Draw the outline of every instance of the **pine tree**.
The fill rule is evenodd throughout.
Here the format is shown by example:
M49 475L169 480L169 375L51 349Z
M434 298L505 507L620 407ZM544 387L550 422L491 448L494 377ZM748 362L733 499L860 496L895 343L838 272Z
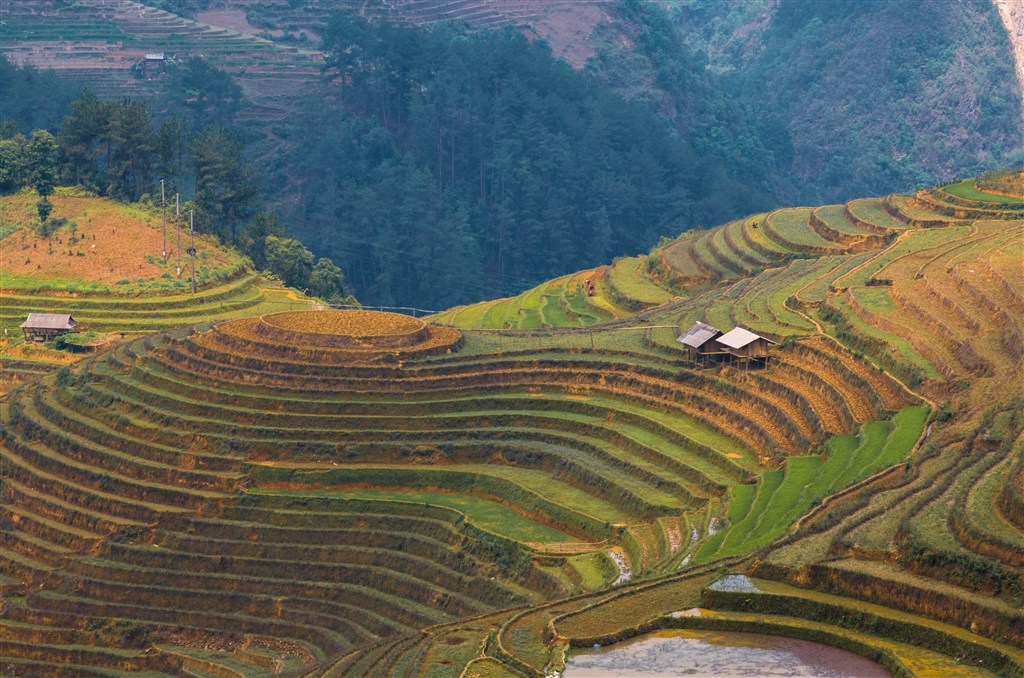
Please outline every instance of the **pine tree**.
M57 142L52 134L44 130L35 130L25 148L25 167L32 184L41 198L37 205L40 222L45 226L52 207L47 198L53 193L56 181L56 162Z

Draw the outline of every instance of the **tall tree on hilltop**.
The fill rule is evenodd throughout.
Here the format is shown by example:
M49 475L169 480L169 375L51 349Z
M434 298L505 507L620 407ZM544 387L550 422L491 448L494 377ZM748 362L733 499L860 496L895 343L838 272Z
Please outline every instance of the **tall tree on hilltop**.
M165 119L156 135L155 144L155 153L159 178L164 179L169 192L180 192L184 189L185 166L185 156L188 150L187 134L184 121L180 116L173 115Z
M25 148L25 167L31 182L41 197L37 204L38 214L41 222L45 224L52 209L47 197L53 193L56 181L56 162L57 142L52 134L44 130L35 130Z
M110 115L107 130L112 149L108 161L107 173L109 177L108 192L116 198L133 201L152 188L152 167L154 159L154 139L150 117L146 106L140 102L125 99L110 106Z
M369 26L365 21L339 13L332 17L328 24L323 42L323 48L326 53L324 71L336 70L343 102L348 92L350 84L354 86L360 80L363 72L363 57L370 33Z
M244 157L242 140L222 130L208 126L202 129L191 142L190 148L196 185L195 201L199 210L200 225L204 230L215 233L228 243L234 244L238 242L239 229L250 216L255 206L257 193L253 167Z
M99 145L109 125L110 105L99 100L91 90L86 87L78 98L71 102L71 113L64 117L59 136L59 153L58 157L59 177L62 184L82 186L96 192L103 192L106 182L97 166L96 160L99 154Z

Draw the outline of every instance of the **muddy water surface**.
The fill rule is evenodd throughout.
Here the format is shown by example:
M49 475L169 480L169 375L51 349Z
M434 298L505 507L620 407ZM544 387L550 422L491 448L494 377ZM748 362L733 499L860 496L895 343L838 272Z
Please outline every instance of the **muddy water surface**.
M878 665L851 652L807 641L774 636L736 632L714 632L677 630L652 633L607 648L579 651L571 657L563 674L564 678L639 678L645 676L661 678L689 676L746 677L884 678L890 675Z

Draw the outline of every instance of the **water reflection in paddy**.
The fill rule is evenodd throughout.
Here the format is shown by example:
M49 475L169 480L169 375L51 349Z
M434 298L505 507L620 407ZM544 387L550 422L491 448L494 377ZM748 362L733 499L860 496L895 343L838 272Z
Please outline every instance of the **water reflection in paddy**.
M673 630L647 634L636 639L598 650L580 650L571 657L563 674L564 678L657 677L661 678L677 676L759 677L882 678L890 675L877 664L850 652L807 641L752 633Z

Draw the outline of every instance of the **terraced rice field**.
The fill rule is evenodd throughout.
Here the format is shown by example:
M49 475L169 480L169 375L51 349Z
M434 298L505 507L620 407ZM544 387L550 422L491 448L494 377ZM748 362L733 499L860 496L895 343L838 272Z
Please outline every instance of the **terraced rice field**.
M184 225L171 218L167 220L168 257L164 260L162 216L158 209L116 203L59 189L52 199L55 217L69 222L47 238L42 238L31 225L35 214L35 196L25 193L0 199L0 220L9 232L0 242L0 360L5 378L0 383L0 393L58 366L82 357L23 342L20 327L30 313L69 313L80 325L79 332L95 332L98 346L105 346L126 336L206 321L310 307L314 302L300 293L262 279L247 260L205 235L191 239L186 225L179 241L177 230ZM196 292L192 293L190 257L186 254L178 258L176 248L179 242L184 249L193 241L199 253L196 258Z
M905 409L889 422L871 422L864 424L858 437L844 436L831 439L826 446L826 459L816 456L790 457L784 471L762 475L754 489L744 491L744 495L752 494L748 502L741 500L732 505L728 519L729 528L720 532L707 542L697 555L697 563L731 555L739 555L769 543L785 533L795 521L813 505L838 489L842 489L907 459L923 432L928 412L923 406Z
M336 499L348 499L381 502L389 501L447 507L471 520L481 528L516 541L527 543L569 543L574 542L570 536L541 523L531 520L505 505L498 502L470 496L441 492L402 490L349 490L337 492L289 492L286 496L295 496ZM271 494L280 495L284 493L270 491Z
M670 244L652 251L648 256L620 259L610 266L582 272L550 282L506 300L491 301L450 310L434 316L432 320L466 329L532 329L595 326L643 311L661 317L658 307L669 303L690 309L685 321L701 315L736 324L749 324L753 330L777 337L814 332L813 323L788 310L790 296L816 282L818 303L832 282L852 269L863 272L864 280L878 269L860 265L871 259L877 268L889 261L865 254L885 250L890 259L901 253L888 251L891 240L908 226L886 210L883 201L858 200L847 205L779 210L768 215L755 215L705 232L685 234ZM719 303L709 303L702 293L717 295L726 283L734 286ZM594 295L586 295L584 280L594 282ZM956 236L945 231L929 234L936 239ZM916 251L919 242L913 242L907 251Z
M0 5L5 18L0 28L0 51L13 62L56 71L64 80L88 86L102 99L134 98L160 103L161 75L137 79L131 70L147 53L162 52L180 63L201 55L210 65L233 75L251 103L238 113L238 120L278 120L295 113L295 96L322 85L320 69L325 56L314 48L320 28L336 11L350 9L365 16L418 25L455 21L483 27L521 26L534 22L543 22L578 5L581 0L515 0L511 2L452 0L409 0L358 7L317 1L298 6L284 0L262 1L257 8L247 1L201 13L195 21L131 0L85 0L67 5L4 0ZM246 20L245 12L255 8L261 17L279 28L269 33L308 34L310 41L301 47L272 41Z
M449 324L462 329L533 329L589 326L628 315L629 311L618 307L611 299L613 295L622 293L610 289L611 281L604 278L609 268L584 271L567 277L556 279L511 298L488 301L452 309L429 317L434 322ZM633 289L643 286L651 288L640 293L642 298L630 303L635 306L650 305L652 299L663 301L670 297L667 292L648 280L637 278ZM587 280L593 287L593 294L589 294ZM636 276L635 268L632 275Z
M626 561L653 571L673 556L663 516L698 526L704 508L759 469L753 449L791 445L789 436L821 441L826 435L812 408L801 414L802 429L795 431L769 405L773 381L755 389L735 375L678 377L678 367L666 359L630 361L626 354L604 353L459 356L457 338L438 351L416 352L437 333L454 331L406 318L361 312L318 311L239 320L135 340L14 394L3 412L11 493L4 509L12 521L3 544L7 575L23 583L26 620L59 606L76 614L131 620L182 662L190 645L167 629L171 619L188 621L190 638L291 638L288 656L307 663L436 623L605 584L618 576L615 564L604 556L548 556L550 562L532 563L528 556L557 546L592 552L622 540ZM727 388L750 414L738 417L700 394ZM242 600L250 615L274 598L286 601L270 622L237 614ZM218 581L236 581L230 598L217 597ZM86 582L67 600L66 578ZM381 535L355 549L353 540L369 531ZM290 574L306 558L318 563L302 575ZM402 365L374 359L405 351ZM367 611L355 619L341 611L354 604ZM785 392L800 399L800 380L792 381Z
M4 467L0 492L0 591L4 592L2 661L24 673L134 671L160 675L259 675L276 671L322 675L540 675L563 667L567 651L667 628L761 631L844 646L903 674L1021 675L1024 497L1024 396L1020 393L1024 210L938 188L920 194L758 215L683 238L649 254L554 280L514 297L446 311L427 321L367 312L264 312L139 336L71 367L32 375L0 405ZM743 326L779 341L767 365L696 365L675 339L695 321ZM753 577L719 581L722 571Z
M148 53L161 52L182 62L200 55L212 66L232 74L254 104L241 117L256 115L264 119L281 118L295 106L288 96L317 85L323 56L313 51L275 43L250 34L193 21L165 11L127 0L106 1L94 0L59 6L6 0L3 4L4 22L0 32L0 45L5 56L16 64L30 63L41 69L53 69L65 80L87 84L101 99L114 99L126 96L136 99L159 98L160 77L136 78L131 69Z

